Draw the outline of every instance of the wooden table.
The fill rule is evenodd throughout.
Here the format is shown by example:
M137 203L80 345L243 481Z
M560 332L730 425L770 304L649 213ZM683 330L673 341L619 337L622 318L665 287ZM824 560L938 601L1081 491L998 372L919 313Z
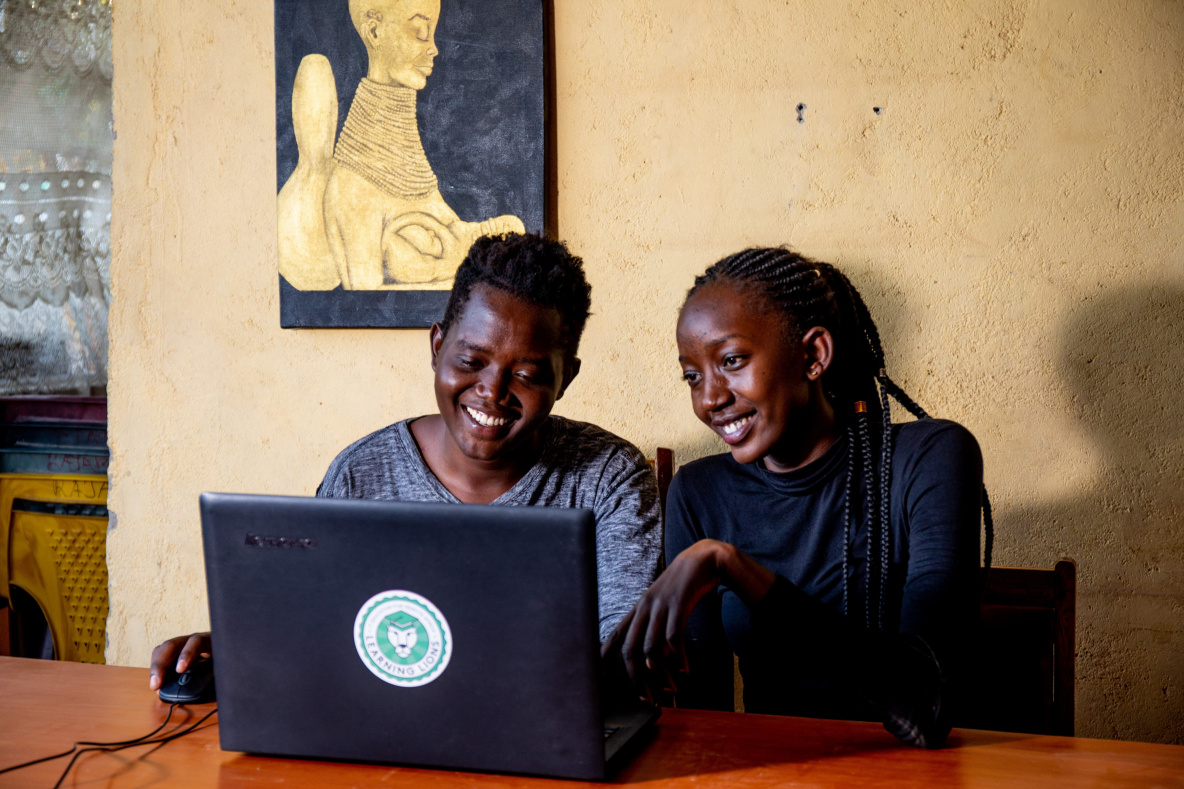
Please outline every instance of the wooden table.
M1184 747L1163 745L956 730L947 749L924 751L900 745L877 724L667 709L661 717L655 740L618 775L615 782L660 787L914 786L1053 787L1184 786ZM64 787L328 787L573 787L597 785L483 774L257 757L219 750L216 716L205 727L168 744L81 756ZM168 708L148 690L146 669L0 658L0 767L67 749L76 739L115 741L144 735L161 723ZM67 759L0 775L0 787L52 787ZM212 705L189 708L180 720L197 721Z

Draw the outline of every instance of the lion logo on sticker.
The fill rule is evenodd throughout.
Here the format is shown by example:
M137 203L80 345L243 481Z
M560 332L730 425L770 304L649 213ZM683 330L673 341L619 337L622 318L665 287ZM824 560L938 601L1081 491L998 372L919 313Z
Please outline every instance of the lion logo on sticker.
M441 675L448 665L452 649L452 636L446 619L437 607L424 597L406 590L389 590L373 596L359 609L354 626L355 645L363 664L377 677L387 683L401 687L418 687L433 681Z

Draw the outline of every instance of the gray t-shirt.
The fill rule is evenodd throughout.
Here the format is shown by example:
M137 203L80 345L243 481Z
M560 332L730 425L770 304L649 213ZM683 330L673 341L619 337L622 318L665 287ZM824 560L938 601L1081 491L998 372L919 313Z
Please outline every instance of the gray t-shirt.
M591 508L595 515L600 638L603 642L656 577L662 552L662 533L656 479L642 453L628 442L596 426L551 415L548 420L541 459L511 488L492 504ZM332 462L316 494L322 497L460 503L429 469L411 433L408 419L383 428L350 445Z

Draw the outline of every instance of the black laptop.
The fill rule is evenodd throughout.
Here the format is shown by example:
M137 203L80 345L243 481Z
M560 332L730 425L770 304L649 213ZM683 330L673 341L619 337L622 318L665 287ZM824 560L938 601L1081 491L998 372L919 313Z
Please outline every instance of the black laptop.
M599 654L594 519L589 510L539 507L504 507L208 494L200 497L222 749L262 754L376 762L598 780L635 749L625 747L658 717L654 706L603 702Z

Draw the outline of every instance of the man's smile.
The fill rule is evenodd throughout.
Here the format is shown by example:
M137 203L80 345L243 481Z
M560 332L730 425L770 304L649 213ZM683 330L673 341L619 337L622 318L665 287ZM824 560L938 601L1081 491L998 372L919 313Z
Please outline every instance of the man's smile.
M498 417L468 406L462 406L465 412L476 422L480 425L487 427L500 427L506 425L515 420L509 417Z

